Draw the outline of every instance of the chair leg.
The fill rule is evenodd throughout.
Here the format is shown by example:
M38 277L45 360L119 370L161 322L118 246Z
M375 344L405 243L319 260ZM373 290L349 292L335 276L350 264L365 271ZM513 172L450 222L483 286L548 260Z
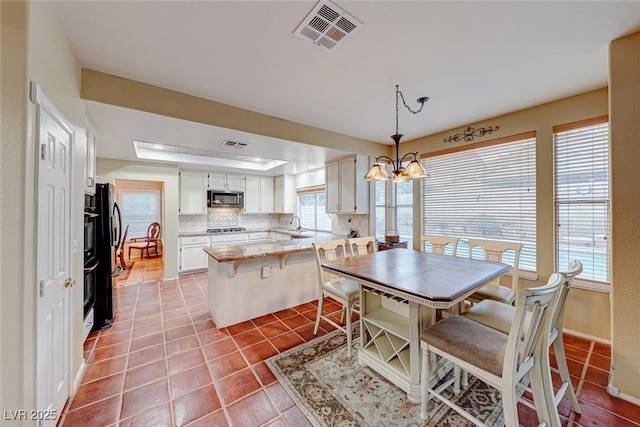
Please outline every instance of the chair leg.
M532 393L536 410L540 423L544 422L546 426L557 427L561 426L559 415L554 400L554 396L553 385L551 380L548 347L536 350L535 357L535 362L529 373L530 377Z
M348 301L346 306L345 307L347 315L346 316L346 330L347 338L348 352L348 356L351 357L352 355L352 323L351 306L352 302Z
M558 370L563 383L568 383L567 385L566 392L570 401L573 412L581 415L581 410L569 374L561 331L558 331L558 337L554 340L553 345Z
M461 369L459 365L455 363L454 368L454 394L457 395L460 393L460 383Z
M321 293L320 297L318 301L318 306L315 324L313 334L316 335L318 331L321 318L324 299L324 295Z
M420 380L421 388L421 402L420 415L421 419L426 420L430 417L427 410L429 401L430 401L429 384L428 385L430 373L429 371L430 365L429 361L430 359L428 350L422 349L422 358L421 381Z
M519 426L517 404L515 383L512 387L503 384L502 391L502 402L505 426Z
M128 249L128 258L130 261L131 253L132 248L130 246Z

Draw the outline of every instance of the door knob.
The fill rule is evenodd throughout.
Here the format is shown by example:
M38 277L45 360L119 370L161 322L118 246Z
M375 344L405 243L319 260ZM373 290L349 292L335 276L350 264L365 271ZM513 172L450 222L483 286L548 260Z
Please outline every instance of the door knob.
M76 282L74 279L73 281L70 277L66 279L64 284L65 288L68 288L73 286Z

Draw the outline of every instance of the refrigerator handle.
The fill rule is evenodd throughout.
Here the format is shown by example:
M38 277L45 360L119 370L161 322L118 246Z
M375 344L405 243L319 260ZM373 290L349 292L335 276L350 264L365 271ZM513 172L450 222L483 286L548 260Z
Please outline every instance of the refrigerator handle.
M119 249L121 243L122 235L121 216L121 212L119 207L117 203L114 203L114 216L117 216L117 241L114 246ZM114 228L114 235L116 234L115 231L115 225Z

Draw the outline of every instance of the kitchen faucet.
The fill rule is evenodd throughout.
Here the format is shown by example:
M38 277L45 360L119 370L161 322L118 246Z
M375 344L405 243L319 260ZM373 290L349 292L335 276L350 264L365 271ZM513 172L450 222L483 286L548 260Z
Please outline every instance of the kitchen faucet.
M290 222L290 225L293 224L294 219L297 219L298 221L298 225L296 229L299 232L301 230L300 219L298 216L293 216Z

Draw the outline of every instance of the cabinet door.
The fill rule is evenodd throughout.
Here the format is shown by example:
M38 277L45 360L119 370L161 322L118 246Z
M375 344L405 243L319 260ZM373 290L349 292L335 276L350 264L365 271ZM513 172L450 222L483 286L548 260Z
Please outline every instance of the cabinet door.
M226 174L214 173L208 173L208 188L215 190L226 190Z
M274 208L276 213L296 213L296 192L295 192L293 176L289 175L282 175L274 178Z
M340 166L338 162L326 164L325 177L325 184L326 202L325 213L339 213L340 193Z
M206 214L207 180L207 173L182 171L180 173L180 214Z
M356 210L356 165L354 158L340 160L340 187L339 210L342 213L354 213Z
M260 178L256 176L246 176L245 179L244 207L244 213L260 213Z
M181 248L180 255L180 271L184 271L200 269L205 269L207 266L207 255L203 250L206 246L205 244L201 246L186 246Z
M96 164L96 139L95 134L92 129L88 125L87 130L87 147L85 167L85 193L91 194L95 194L95 186Z
M260 212L263 213L272 213L275 211L274 206L274 182L273 178L269 177L263 177L259 179L261 183L260 190L260 201L261 199Z
M227 183L227 187L226 189L230 191L244 191L244 176L240 175L227 175L226 177Z

